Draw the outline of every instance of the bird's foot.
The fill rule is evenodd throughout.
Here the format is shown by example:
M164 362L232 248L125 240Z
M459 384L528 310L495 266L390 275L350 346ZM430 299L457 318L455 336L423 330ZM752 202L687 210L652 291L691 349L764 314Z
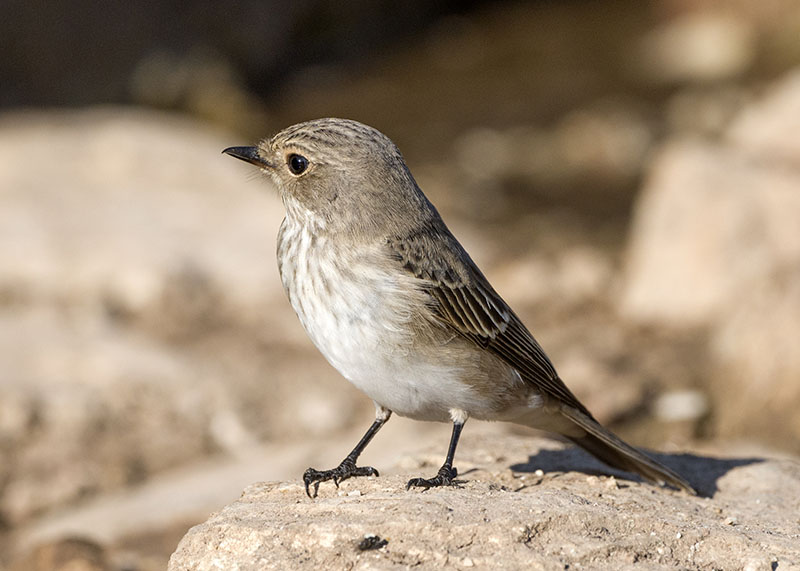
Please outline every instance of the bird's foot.
M305 472L303 476L306 492L309 498L316 498L320 483L331 479L338 488L340 482L352 477L365 476L379 476L378 470L370 466L359 467L355 465L355 461L347 457L337 468L321 471L309 467ZM313 485L313 495L309 489Z
M459 485L463 481L456 480L457 472L457 468L444 466L438 471L437 476L429 479L421 478L414 478L408 481L406 488L407 490L413 487L420 487L426 489L433 487L450 486L460 487Z

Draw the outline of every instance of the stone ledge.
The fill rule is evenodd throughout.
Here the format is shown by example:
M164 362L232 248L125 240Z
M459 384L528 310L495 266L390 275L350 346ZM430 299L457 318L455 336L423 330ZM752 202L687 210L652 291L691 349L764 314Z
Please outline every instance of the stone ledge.
M511 568L563 569L567 567L620 568L644 561L655 567L766 569L800 564L797 517L800 512L800 463L792 460L767 460L759 458L718 459L688 455L659 457L680 470L711 497L694 497L617 477L592 475L596 464L574 449L554 450L545 441L513 436L493 435L472 446L461 466L476 466L462 471L465 482L460 489L433 489L425 492L405 491L404 484L418 470L376 478L347 480L338 490L330 483L322 485L317 500L307 498L300 481L253 484L244 490L242 497L188 532L171 558L169 571L288 569ZM525 463L508 463L525 444L529 451L539 443L540 451ZM421 461L423 473L436 471L430 462ZM489 451L511 451L507 456L491 458ZM558 465L574 466L578 471L557 472Z

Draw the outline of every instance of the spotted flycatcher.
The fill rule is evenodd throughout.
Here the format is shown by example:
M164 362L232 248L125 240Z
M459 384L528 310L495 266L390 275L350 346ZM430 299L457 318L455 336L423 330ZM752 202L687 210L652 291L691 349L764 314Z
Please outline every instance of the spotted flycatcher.
M375 468L355 465L360 454L393 412L413 419L454 423L446 459L435 477L410 479L407 488L453 485L457 472L452 463L462 427L468 418L507 421L561 434L609 465L694 493L690 483L602 427L564 384L538 342L492 286L451 232L418 186L397 147L382 133L358 122L339 119L320 119L292 126L253 147L230 147L223 152L258 166L277 186L287 214L279 230L277 252L281 280L290 302L310 338L328 361L346 378L375 402L377 419L339 466L330 470L308 469L303 476L307 494L316 496L320 483L331 479L336 483L353 476L377 475Z

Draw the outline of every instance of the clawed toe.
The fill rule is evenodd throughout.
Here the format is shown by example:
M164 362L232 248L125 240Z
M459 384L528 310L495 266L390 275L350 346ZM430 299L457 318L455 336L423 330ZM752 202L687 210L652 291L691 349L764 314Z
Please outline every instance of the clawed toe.
M313 468L308 468L303 475L303 479L306 492L309 498L313 498L317 497L319 485L324 481L333 480L334 484L338 487L340 482L352 477L367 476L379 476L378 470L370 466L357 467L354 462L345 460L336 468L329 470L320 471ZM310 488L313 484L313 495Z
M462 481L456 480L457 472L457 468L448 468L447 466L443 466L435 477L429 479L421 478L414 478L408 481L406 488L406 491L413 487L420 487L426 489L433 487L452 486L459 487L460 482Z

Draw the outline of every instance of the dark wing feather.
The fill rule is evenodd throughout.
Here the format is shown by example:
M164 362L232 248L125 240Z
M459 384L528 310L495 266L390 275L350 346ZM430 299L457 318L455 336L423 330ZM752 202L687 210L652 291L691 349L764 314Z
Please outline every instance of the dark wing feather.
M517 370L523 379L545 394L573 407L592 418L590 414L559 378L552 364L536 340L502 298L494 290L463 248L447 229L434 222L409 235L388 239L392 257L410 273L423 282L423 288L431 295L433 313L444 323L462 336L494 354Z

